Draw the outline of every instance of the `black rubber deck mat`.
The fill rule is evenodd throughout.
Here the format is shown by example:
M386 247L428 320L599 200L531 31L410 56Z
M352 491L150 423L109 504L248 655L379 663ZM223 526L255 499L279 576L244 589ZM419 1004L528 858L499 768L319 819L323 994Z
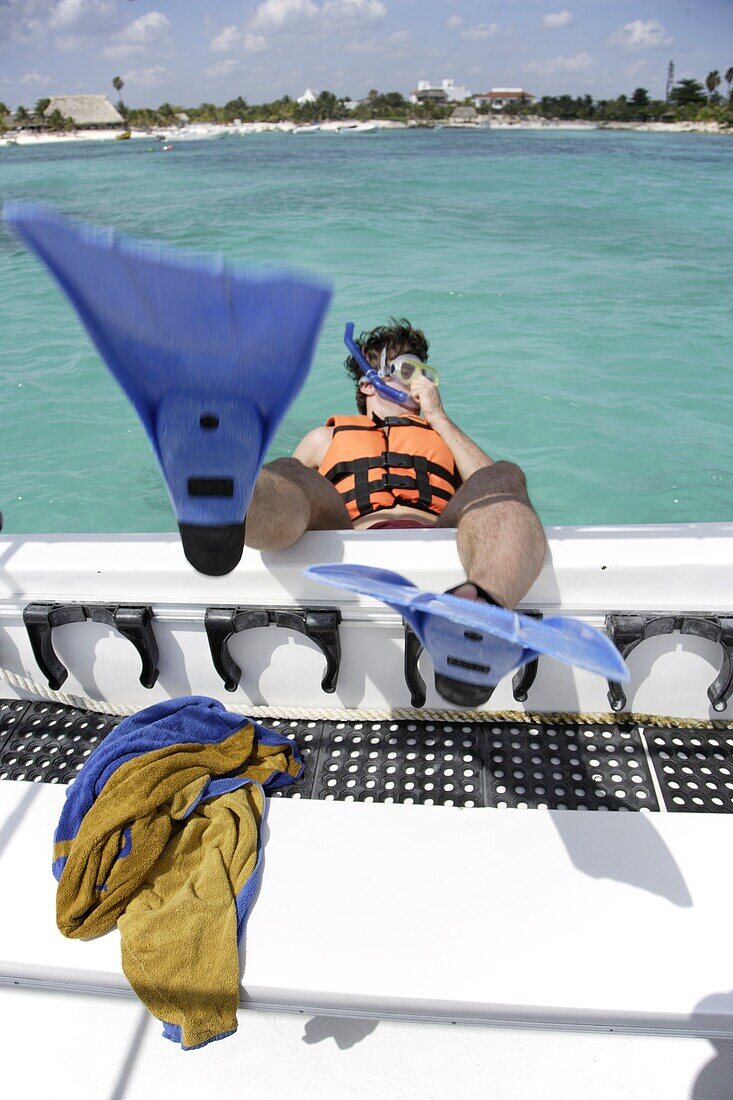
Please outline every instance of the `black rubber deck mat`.
M504 807L615 811L658 810L659 806L638 728L619 725L561 725L523 726L497 724L486 727L489 785L489 805Z
M323 722L321 749L313 787L313 797L327 800L366 801L452 805L468 807L488 805L484 777L485 737L484 726L477 724L394 722Z
M90 754L104 736L120 722L120 718L83 711L64 705L46 702L32 702L24 705L25 709L19 719L12 727L9 735L0 746L0 779L7 779L66 784L72 780Z
M297 744L305 765L303 774L297 782L274 792L272 797L303 798L311 798L322 736L322 723L313 721L293 721L272 719L268 720L256 719L258 723L286 736Z
M0 754L11 735L20 722L24 713L30 704L26 701L18 700L0 700Z
M517 726L509 723L482 724L395 722L323 723L321 747L313 788L313 797L327 799L492 807L604 810L659 810L639 731L634 727Z
M619 810L659 809L638 728L621 726L520 725L509 723L289 721L257 719L297 742L307 766L301 780L278 794L285 797L409 803L478 807ZM0 778L64 784L72 781L88 756L120 719L46 702L18 703L0 703ZM721 751L733 759L733 740ZM729 796L725 810L733 813L733 801Z
M667 809L672 812L733 813L733 731L708 729L686 730L646 728L644 735Z

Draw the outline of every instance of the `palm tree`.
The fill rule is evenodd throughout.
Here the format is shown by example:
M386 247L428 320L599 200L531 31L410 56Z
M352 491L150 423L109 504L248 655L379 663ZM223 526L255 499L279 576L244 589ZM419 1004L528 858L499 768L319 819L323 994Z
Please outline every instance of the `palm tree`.
M725 79L728 86L728 96L730 100L731 94L731 85L733 85L733 66L728 68L725 74Z
M718 86L720 85L721 81L720 73L716 70L709 73L706 79L706 87L707 87L710 99L712 99Z
M124 82L120 76L115 76L112 80L112 85L118 93L118 96L121 96L121 91L124 86Z
M175 113L171 104L165 101L158 109L157 113L159 118L160 124L167 126L173 125L175 118Z
M50 130L58 132L66 128L66 121L61 113L57 108L50 115L48 119L48 126Z
M29 117L27 109L21 105L16 109L15 114L15 120L16 124L21 124L27 121Z

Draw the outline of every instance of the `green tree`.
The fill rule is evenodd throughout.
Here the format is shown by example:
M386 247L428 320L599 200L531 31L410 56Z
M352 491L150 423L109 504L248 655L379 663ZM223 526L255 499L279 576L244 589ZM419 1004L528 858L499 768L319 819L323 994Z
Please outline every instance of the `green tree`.
M670 101L676 106L681 108L688 106L703 106L707 101L703 85L691 78L687 78L680 81L672 90L670 94Z
M639 87L634 92L631 98L631 104L636 108L644 108L649 106L649 94L647 89Z
M232 121L236 118L244 120L248 111L248 105L246 101L243 97L239 96L227 102L224 107L224 113L228 121Z
M22 124L28 121L29 117L29 113L25 107L21 105L16 109L15 114L15 118L16 124Z
M55 109L48 117L48 128L52 131L58 132L64 130L66 127L66 120L59 110Z
M158 109L157 113L161 122L165 125L170 125L175 119L175 112L171 104L165 101ZM210 106L208 105L202 105L202 109L205 106Z
M721 82L721 79L719 71L713 70L708 75L706 79L706 85L709 95L711 101L716 94L717 90Z
M42 120L44 117L45 112L50 103L50 98L41 98L36 103L33 113L37 119Z
M728 94L729 100L731 97L731 87L733 84L733 66L728 68L725 74L725 79L728 86Z
M316 116L320 119L325 120L330 120L339 115L339 104L336 96L328 90L324 90L318 96L315 105Z
M110 81L118 94L118 100L115 107L125 120L127 120L128 110L122 99L121 94L122 89L124 86L124 81L120 76L116 76Z

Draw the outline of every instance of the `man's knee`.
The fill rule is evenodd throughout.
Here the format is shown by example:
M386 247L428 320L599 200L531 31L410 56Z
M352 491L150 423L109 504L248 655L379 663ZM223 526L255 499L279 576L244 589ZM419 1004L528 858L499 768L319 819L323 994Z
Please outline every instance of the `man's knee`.
M292 457L285 456L274 459L263 467L259 475L266 474L276 474L289 480L297 480L301 472L304 468L302 464L299 460Z
M527 498L527 485L525 476L521 468L515 463L505 460L501 460L475 471L465 483L463 488L469 491L471 495L475 499L496 494L509 495L518 498Z

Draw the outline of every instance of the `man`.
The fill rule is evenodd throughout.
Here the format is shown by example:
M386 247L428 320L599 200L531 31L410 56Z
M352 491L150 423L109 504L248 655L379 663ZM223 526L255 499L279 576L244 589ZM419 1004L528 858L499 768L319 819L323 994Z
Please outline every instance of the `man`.
M279 458L262 468L247 514L246 543L253 548L268 550L285 548L296 542L305 531L403 526L457 528L457 550L468 581L453 590L453 594L468 599L485 599L513 609L539 575L546 551L545 533L528 497L524 475L517 464L493 460L447 417L436 383L419 369L427 361L428 341L405 320L394 321L361 336L345 367L356 383L357 417L335 417L309 432L297 446L292 458ZM389 396L390 388L411 397L411 410ZM370 382L356 355L377 373Z

